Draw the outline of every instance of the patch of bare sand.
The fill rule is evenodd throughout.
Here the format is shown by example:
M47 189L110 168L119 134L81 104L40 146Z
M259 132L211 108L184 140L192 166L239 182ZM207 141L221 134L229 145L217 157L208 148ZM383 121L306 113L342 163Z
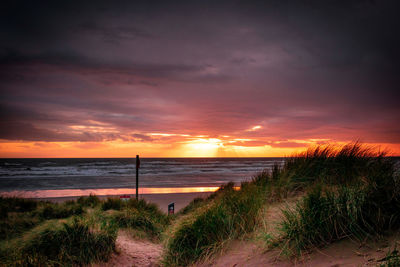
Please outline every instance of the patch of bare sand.
M161 244L156 244L146 240L135 240L130 236L129 232L123 231L119 231L119 233L116 241L116 245L117 253L114 253L108 262L100 263L93 266L99 267L118 266L122 267L143 266L159 266L159 262L163 251L163 248Z
M208 262L194 265L198 267L215 266L223 267L258 266L274 266L285 267L294 266L319 267L360 266L375 266L379 265L379 261L385 257L390 249L396 245L400 246L400 231L386 238L375 242L371 241L361 245L357 242L349 240L343 240L332 244L325 248L319 249L315 249L311 252L302 256L301 258L293 258L289 259L283 256L278 248L266 251L264 245L254 240L248 241L243 240L231 242L228 248L221 255L217 255L214 259ZM265 213L265 218L268 223L264 229L265 232L275 234L278 225L282 218L281 209L287 206L294 207L295 199L284 203L274 203Z
M380 260L386 256L388 251L396 245L400 245L399 239L400 235L396 234L386 239L376 242L370 242L361 246L357 243L350 240L345 240L334 243L327 247L319 250L315 250L299 259L287 259L280 256L280 250L265 251L252 242L246 241L238 241L233 243L227 252L210 263L204 263L196 266L238 267L241 266L271 266L286 267L293 266L316 267L335 267L344 266L348 267L371 266L376 266L380 264Z

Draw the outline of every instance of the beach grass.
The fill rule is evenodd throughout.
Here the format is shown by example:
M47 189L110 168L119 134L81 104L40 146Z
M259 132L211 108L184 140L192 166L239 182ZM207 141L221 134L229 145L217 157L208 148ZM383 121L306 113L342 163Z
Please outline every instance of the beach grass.
M119 199L107 199L102 205L102 209L108 210L112 209L115 211L108 215L108 218L120 228L124 228L139 231L138 235L142 234L140 232L149 238L154 241L159 241L162 233L165 228L170 222L170 218L164 213L160 211L157 205L149 203L142 199L138 200L134 199L130 199L129 201L122 201Z
M377 266L381 267L396 267L400 266L400 254L398 248L397 250L397 246L394 247L394 248L388 251L387 255L383 258L378 261L382 263Z
M100 199L95 195L91 194L88 196L82 196L77 199L77 203L79 204L83 207L89 207L93 208L99 205L101 203Z
M161 233L170 221L167 215L159 210L157 206L142 200L138 201L134 199L125 202L118 199L109 199L102 201L94 195L87 197L82 197L74 201L68 201L60 204L55 203L14 198L0 198L0 204L5 211L0 222L0 266L73 266L90 264L94 262L107 261L115 249L115 243L118 231L121 228L137 231L138 235L144 238L148 238L154 241L159 240ZM108 203L114 203L111 207Z
M222 248L227 241L237 238L247 233L252 231L257 221L257 214L265 201L263 188L257 186L252 183L242 183L240 190L235 190L232 183L221 187L218 191L202 201L198 200L194 201L190 204L190 213L187 209L182 212L183 219L178 220L177 224L172 227L170 235L167 237L166 246L167 252L164 257L164 265L185 266L213 255Z
M281 225L281 247L291 255L300 255L303 251L316 247L320 247L341 239L350 238L359 241L386 233L391 230L397 230L400 226L400 177L395 173L394 161L382 152L356 143L352 143L340 148L329 146L315 148L291 158L284 165L277 183L280 187L284 183L285 191L302 189L305 194L304 198L300 200L294 208L287 208L283 210L284 219ZM284 179L283 183L279 183L279 179Z
M117 235L116 228L109 224L103 227L88 224L83 218L74 217L67 221L56 220L48 221L19 238L12 240L1 247L0 256L3 263L8 266L72 266L88 264L97 261L106 261L114 250L116 235Z
M184 266L210 257L222 248L229 240L236 239L252 231L257 224L259 210L271 203L284 200L289 196L299 196L297 203L292 207L283 208L283 217L277 236L266 233L269 244L280 247L285 254L298 256L311 249L327 245L338 240L349 238L358 241L381 236L400 227L400 178L393 161L384 151L355 142L340 146L327 145L311 148L305 152L288 157L283 165L274 165L272 169L261 172L249 182L242 183L240 190L234 190L233 184L226 185L206 199L196 199L178 213L176 220L172 225L166 238L166 252L164 258L164 265Z

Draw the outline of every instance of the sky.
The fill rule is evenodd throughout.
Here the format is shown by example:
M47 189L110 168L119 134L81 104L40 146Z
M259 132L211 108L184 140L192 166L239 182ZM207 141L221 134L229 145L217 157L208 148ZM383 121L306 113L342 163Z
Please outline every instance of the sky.
M318 144L340 144L357 141L387 149L394 155L400 155L400 65L399 4L393 1L156 1L5 1L0 12L0 157L133 157L137 154L147 157L234 157L287 156Z

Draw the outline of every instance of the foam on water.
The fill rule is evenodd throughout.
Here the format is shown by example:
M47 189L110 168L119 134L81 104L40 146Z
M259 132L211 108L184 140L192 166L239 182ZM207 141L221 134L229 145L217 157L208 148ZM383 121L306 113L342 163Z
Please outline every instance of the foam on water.
M29 190L72 189L108 188L135 187L135 158L112 159L0 159L0 191ZM146 187L180 187L203 186L218 186L233 180L236 184L249 179L262 170L271 168L275 163L282 164L284 158L184 158L160 159L142 158L141 162L140 175L140 185Z

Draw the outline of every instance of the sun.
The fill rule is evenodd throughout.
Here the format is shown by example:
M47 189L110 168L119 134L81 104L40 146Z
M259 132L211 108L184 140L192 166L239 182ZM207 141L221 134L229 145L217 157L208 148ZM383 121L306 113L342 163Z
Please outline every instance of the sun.
M200 138L202 139L196 139L185 142L184 148L183 152L184 150L185 157L214 157L216 156L219 149L223 147L223 144L221 140L216 138L210 138L206 139Z

